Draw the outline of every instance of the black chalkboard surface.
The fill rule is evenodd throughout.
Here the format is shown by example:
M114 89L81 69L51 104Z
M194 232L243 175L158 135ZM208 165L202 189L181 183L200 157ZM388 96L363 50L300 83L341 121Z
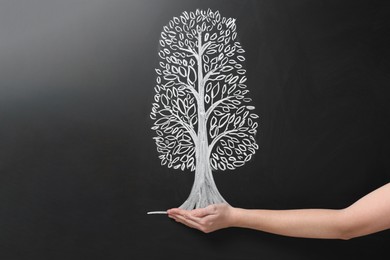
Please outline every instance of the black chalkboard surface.
M239 40L245 50L247 84L259 118L257 138L259 148L251 161L233 171L215 172L214 178L220 192L231 205L248 208L288 209L293 208L342 208L390 180L390 88L390 6L384 1L273 1L132 0L0 1L0 260L41 259L337 259L342 258L387 259L390 234L386 231L347 241L299 239L234 228L207 234L182 226L162 215L145 215L150 210L164 210L181 205L190 192L194 176L190 171L180 171L161 166L151 128L154 124L150 117L156 81L160 32L169 20L185 11L204 9L218 10L223 16L235 18Z

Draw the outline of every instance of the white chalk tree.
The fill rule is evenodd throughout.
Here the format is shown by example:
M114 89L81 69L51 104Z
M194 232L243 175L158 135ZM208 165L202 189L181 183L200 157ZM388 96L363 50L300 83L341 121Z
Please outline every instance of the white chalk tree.
M155 70L157 74L154 101L151 114L154 124L152 128L156 133L155 141L161 164L176 169L195 171L194 183L188 199L179 207L185 209L204 207L210 204L226 202L217 189L213 178L212 171L221 170L232 170L243 165L250 160L258 147L255 138L258 125L256 120L259 116L253 113L254 106L250 105L251 100L248 95L244 65L244 51L237 39L235 19L222 17L218 11L213 12L209 9L192 12L184 12L178 17L174 17L163 29L160 40L159 61L159 67Z

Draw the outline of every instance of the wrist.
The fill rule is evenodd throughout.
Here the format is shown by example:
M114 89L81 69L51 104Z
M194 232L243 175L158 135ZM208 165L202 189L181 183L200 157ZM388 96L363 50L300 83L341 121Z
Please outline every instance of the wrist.
M232 207L230 213L230 227L241 227L241 222L242 216L244 209L238 208L236 208Z

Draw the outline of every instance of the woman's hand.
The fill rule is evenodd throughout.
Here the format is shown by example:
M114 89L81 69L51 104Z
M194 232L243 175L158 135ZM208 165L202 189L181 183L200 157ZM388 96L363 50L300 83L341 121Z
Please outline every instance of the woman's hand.
M234 219L233 212L234 208L227 204L213 204L215 205L210 205L205 208L202 208L191 210L190 211L177 208L174 208L167 211L169 217L183 224L188 226L199 230L205 233L209 233L214 231L232 226Z

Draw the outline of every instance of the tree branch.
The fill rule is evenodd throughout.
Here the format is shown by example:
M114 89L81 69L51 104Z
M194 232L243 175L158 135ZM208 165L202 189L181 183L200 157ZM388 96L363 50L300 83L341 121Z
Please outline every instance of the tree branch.
M213 41L209 41L201 47L201 52L200 50L199 56L203 55L204 51L213 43L215 43Z
M183 51L189 52L189 53L195 57L199 56L197 54L197 53L188 46L186 47L188 48L176 47L179 49Z
M218 102L213 103L213 105L212 105L207 109L206 116L206 122L208 118L214 109L219 105L229 99L235 97L233 96L229 96L227 97L226 97L217 101Z
M195 90L196 89L192 87L186 83L185 83L180 80L179 79L177 84L181 85L182 86L186 87L186 89L190 90L194 96L197 101L199 100L199 93Z
M225 67L223 66L218 66L220 67L216 67L208 72L206 74L203 79L203 81L204 83L202 84L206 84L207 80L211 77L210 76L214 75L218 75L220 73L215 71L218 71L216 70L222 69Z
M211 143L208 148L208 151L207 158L209 158L213 149L213 148L215 145L221 138L225 137L230 134L234 132L238 132L238 129L231 129L233 130L229 130L224 132L220 134L216 137L215 137Z
M173 121L176 122L182 125L188 132L193 140L194 144L197 142L197 135L192 127L185 122L178 116L172 113L172 111L170 111L172 116L177 120Z

